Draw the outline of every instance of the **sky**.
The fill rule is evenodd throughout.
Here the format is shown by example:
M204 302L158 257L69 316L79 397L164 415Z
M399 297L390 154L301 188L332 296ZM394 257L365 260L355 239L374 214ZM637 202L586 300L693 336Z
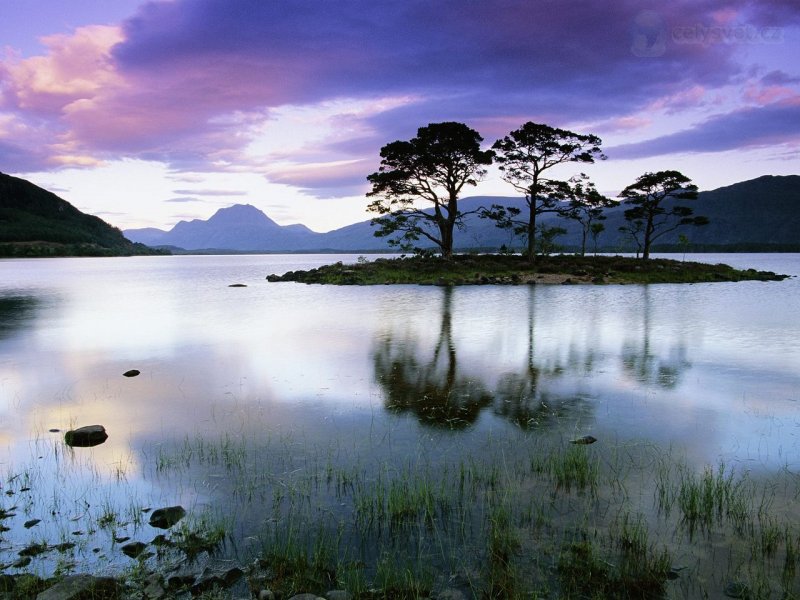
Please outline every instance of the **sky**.
M800 173L800 10L797 0L697 0L672 2L575 0L0 0L0 172L26 178L122 229L144 227L170 228L180 220L209 217L220 208L239 203L253 204L281 224L302 223L319 232L369 219L366 176L378 169L382 145L414 137L418 128L434 122L460 121L479 131L486 147L529 120L601 137L607 160L590 165L566 166L559 176L587 172L600 191L613 196L644 173L676 168L705 191L765 175ZM465 195L516 195L495 169Z

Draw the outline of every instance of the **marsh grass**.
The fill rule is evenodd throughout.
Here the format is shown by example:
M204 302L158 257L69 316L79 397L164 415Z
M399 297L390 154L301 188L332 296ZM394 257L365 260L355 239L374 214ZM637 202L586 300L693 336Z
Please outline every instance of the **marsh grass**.
M488 437L484 443L445 458L421 446L415 453L369 459L369 447L308 447L284 433L255 439L225 435L187 437L151 448L144 474L154 482L198 499L185 518L139 563L153 566L178 556L191 560L212 553L258 558L269 575L268 587L283 595L344 587L358 598L422 598L449 586L475 598L622 598L719 595L728 581L741 581L753 597L797 597L800 541L794 519L795 485L790 472L784 486L734 469L723 463L696 470L673 450L666 452L649 445L568 445L563 435ZM145 501L135 498L128 459L120 459L105 473L87 458L50 448L56 456L55 486L40 463L5 474L0 502L0 523L12 526L0 538L13 540L14 553L37 543L45 550L29 567L61 575L74 571L86 556L101 564L91 549L101 544L106 566L129 566L131 560L118 558L118 539L150 539ZM40 531L22 532L19 522L35 514L51 514L50 524ZM97 485L100 492L93 497L69 478L76 468ZM225 504L210 505L205 497L225 497ZM248 549L236 540L257 540ZM686 568L672 572L675 562Z

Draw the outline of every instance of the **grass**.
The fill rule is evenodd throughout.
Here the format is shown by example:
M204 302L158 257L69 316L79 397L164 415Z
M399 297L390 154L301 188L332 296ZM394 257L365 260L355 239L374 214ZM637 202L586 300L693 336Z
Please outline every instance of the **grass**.
M289 281L308 283L345 285L408 284L451 285L486 284L521 284L541 282L610 284L615 283L688 283L753 280L781 280L787 276L750 269L738 270L723 264L714 265L665 259L651 259L647 261L621 256L582 256L572 255L540 256L533 265L520 255L465 254L446 259L434 257L379 258L370 262L360 261L355 264L336 263L305 271L291 271L281 275L271 275L266 278L272 282Z
M139 565L139 576L129 575L128 586L141 585L141 574L172 562L220 553L258 558L249 575L252 589L270 589L286 598L296 593L346 589L356 598L423 598L451 587L475 598L619 598L719 596L730 582L744 585L752 597L796 597L800 540L792 475L784 482L758 479L723 463L694 469L673 450L663 451L648 445L616 446L602 440L592 445L568 444L565 436L544 428L536 434L491 435L456 454L438 455L436 444L372 460L369 452L358 446L310 447L285 434L265 435L256 440L226 435L185 437L152 449L146 477L185 492L202 483L220 487L217 493L228 501L211 511L197 506L156 544L143 503L123 494L90 498L70 488L68 466L60 462L62 496L41 495L49 476L39 463L4 477L0 516L20 534L17 522L28 518L25 512L52 515L62 528L56 540L45 534L58 528L25 533L37 552L28 568L31 575L62 576L70 573L106 539L107 566ZM131 477L118 477L113 468L106 474L75 459L73 467L88 470L98 486L128 489ZM119 560L121 537L149 545L142 558ZM78 521L65 521L82 500L85 505ZM375 445L384 443L386 432L374 431ZM56 543L78 542L56 553ZM88 533L75 537L70 530L79 528Z

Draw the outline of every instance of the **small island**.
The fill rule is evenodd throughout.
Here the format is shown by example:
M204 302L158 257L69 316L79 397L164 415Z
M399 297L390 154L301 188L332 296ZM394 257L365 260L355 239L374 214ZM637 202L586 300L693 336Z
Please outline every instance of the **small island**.
M310 284L361 285L402 284L443 285L602 284L731 282L748 280L779 281L789 276L754 269L740 270L724 264L711 264L665 259L644 260L619 256L589 256L567 255L538 256L533 264L524 256L513 254L459 254L446 258L435 256L414 256L395 258L379 258L373 261L361 260L354 264L336 263L305 271L290 271L282 275L268 275L267 280L271 282L298 282Z

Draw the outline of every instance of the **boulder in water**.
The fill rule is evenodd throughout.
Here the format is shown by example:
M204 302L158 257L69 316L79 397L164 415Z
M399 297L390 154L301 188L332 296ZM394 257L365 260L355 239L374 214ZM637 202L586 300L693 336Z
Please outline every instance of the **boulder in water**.
M72 447L92 447L101 444L107 440L108 436L105 429L102 425L89 425L73 430L67 431L65 435L65 443Z

